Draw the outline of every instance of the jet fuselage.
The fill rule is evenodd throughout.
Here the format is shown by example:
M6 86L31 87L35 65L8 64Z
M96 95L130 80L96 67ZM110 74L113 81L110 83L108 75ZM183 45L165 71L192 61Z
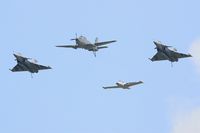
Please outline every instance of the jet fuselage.
M170 46L163 45L162 43L154 41L154 43L156 46L157 51L163 53L163 54L169 61L173 62L177 62L178 60L179 59L173 56L173 51L168 48Z
M33 63L29 63L31 62L27 59L29 58L26 58L19 56L15 54L14 55L16 58L16 60L20 67L24 70L26 70L32 73L38 73L38 70L31 64Z
M130 89L128 88L130 87L125 85L127 84L121 81L120 81L115 84L121 88L126 89Z

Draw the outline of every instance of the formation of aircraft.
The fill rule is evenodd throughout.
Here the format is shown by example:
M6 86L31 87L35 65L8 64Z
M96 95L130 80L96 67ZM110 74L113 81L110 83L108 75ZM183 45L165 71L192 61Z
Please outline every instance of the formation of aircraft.
M157 46L154 48L158 51L157 52L152 58L149 59L152 61L158 61L167 60L171 62L178 62L179 58L182 58L193 57L189 54L178 53L176 49L171 49L172 46L169 46L165 45L159 41L154 41L153 43ZM17 63L17 64L14 68L10 69L13 72L22 72L27 71L31 73L31 74L36 73L37 73L41 70L53 69L49 66L46 66L38 64L37 61L30 58L25 57L18 53L19 54L15 53L13 55L15 56ZM108 48L109 47L105 45L116 42L116 40L106 41L102 42L98 42L98 38L97 37L94 43L89 42L86 37L82 36L78 37L77 36L76 34L76 38L70 40L75 40L76 44L74 45L59 45L55 47L74 48L74 49L81 48L93 52L95 57L96 57L96 52L100 49ZM120 81L115 84L117 85L104 87L102 88L106 89L120 88L125 89L130 89L131 86L133 86L144 83L142 82L144 81L132 82L128 82L126 83L122 81Z
M157 53L149 60L154 61L156 61L167 60L171 62L178 62L179 58L182 58L193 57L189 54L185 54L177 52L177 50L175 49L172 50L169 48L173 46L169 46L165 45L158 41L154 41L155 46L156 45Z
M101 42L98 41L98 38L96 38L94 43L91 43L91 42L87 40L87 38L83 36L77 37L77 33L76 36L76 38L70 40L74 40L76 44L74 45L59 45L55 47L70 48L78 49L79 48L84 49L90 51L92 51L95 57L96 57L96 52L100 49L108 48L109 47L105 45L116 42L116 40L107 41Z
M31 73L31 74L34 73L38 73L40 69L41 70L51 69L51 67L49 66L45 66L38 64L36 60L33 60L30 58L25 57L20 54L18 54L14 53L13 55L15 56L17 63L17 64L14 68L10 69L12 72L18 72L27 71Z
M131 86L135 86L136 85L144 83L142 81L134 82L128 82L126 83L122 81L118 81L118 83L117 81L115 86L111 86L103 87L104 89L108 89L119 88L126 89L130 89Z

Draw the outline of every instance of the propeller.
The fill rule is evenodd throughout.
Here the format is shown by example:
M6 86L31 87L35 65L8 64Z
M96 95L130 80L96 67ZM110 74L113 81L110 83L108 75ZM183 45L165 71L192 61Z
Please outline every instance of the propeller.
M78 36L77 38L77 32L75 35L75 38L69 39L72 41L73 40L77 40Z

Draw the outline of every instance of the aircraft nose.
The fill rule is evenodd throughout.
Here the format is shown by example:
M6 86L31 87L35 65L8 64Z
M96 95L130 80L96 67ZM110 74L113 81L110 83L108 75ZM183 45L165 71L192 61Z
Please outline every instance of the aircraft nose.
M158 43L155 41L152 42L157 46Z
M17 55L16 54L12 54L15 55L13 56L17 58Z
M156 45L155 49L159 48L158 47L158 43L155 41L152 42Z

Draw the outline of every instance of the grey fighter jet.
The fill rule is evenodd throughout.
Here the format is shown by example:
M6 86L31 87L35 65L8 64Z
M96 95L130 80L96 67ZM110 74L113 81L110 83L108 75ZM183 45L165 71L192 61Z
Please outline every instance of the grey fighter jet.
M122 81L118 81L116 84L116 86L112 86L102 87L105 89L120 88L125 89L130 89L131 86L135 86L136 85L144 83L142 81L134 82L130 82L126 83Z
M27 71L31 73L31 74L34 73L38 73L39 70L43 70L50 69L52 68L48 66L45 66L37 64L37 61L36 60L32 60L31 58L24 57L20 54L12 54L15 56L17 63L17 64L14 68L10 69L12 72L18 72Z
M76 48L81 48L86 50L91 51L93 52L95 57L96 57L96 52L100 49L108 48L108 46L104 46L111 43L116 42L116 40L102 42L98 42L98 38L96 38L95 43L91 43L91 42L87 40L87 38L83 36L77 37L77 33L76 36L76 38L70 40L74 40L76 43L75 45L60 45L55 47L71 48L78 49Z
M181 58L193 57L189 54L178 53L176 49L171 49L169 48L173 46L167 46L158 41L154 41L154 43L156 46L157 51L156 55L155 55L149 60L154 61L169 60L171 62L178 62L178 59Z

